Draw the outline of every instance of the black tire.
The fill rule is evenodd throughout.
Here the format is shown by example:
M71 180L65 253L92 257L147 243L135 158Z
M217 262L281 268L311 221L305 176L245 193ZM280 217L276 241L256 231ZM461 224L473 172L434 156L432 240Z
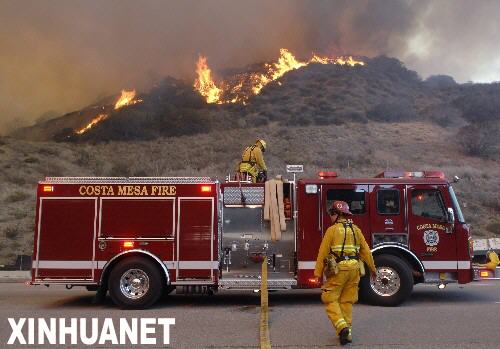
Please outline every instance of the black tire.
M411 269L407 262L396 256L390 255L379 255L374 257L375 263L377 267L379 276L383 272L387 277L378 278L378 285L372 285L370 279L369 270L367 269L367 274L360 280L360 299L370 304L385 306L397 306L404 302L410 295L413 289L414 280L412 274Z
M129 309L144 309L150 307L159 299L163 292L165 283L164 278L159 268L153 262L141 257L131 257L118 262L111 271L108 282L109 293L111 298L115 304L122 308Z

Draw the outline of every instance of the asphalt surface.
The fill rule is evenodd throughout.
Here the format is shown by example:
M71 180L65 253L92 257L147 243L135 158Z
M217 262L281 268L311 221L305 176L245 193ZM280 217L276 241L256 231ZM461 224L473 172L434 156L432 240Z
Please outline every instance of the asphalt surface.
M92 304L93 293L81 288L67 290L61 286L47 288L42 286L29 287L19 283L0 283L0 348L26 347L35 348L40 346L15 346L6 344L12 332L7 318L34 317L56 317L101 318L164 317L175 318L176 324L171 329L170 348L259 348L259 336L260 300L258 294L238 291L223 291L214 296L190 296L173 294L165 297L151 310L130 311L117 309L108 297L103 304ZM482 282L463 286L451 285L442 291L431 285L417 285L410 300L400 307L388 308L357 304L354 309L354 343L347 347L356 348L500 348L500 282ZM272 348L323 348L340 346L320 302L318 290L292 290L269 293L269 324ZM96 348L118 347L109 345L95 345ZM166 347L162 345L151 345L143 347L155 348ZM79 345L72 348L89 346ZM66 347L58 344L57 348Z

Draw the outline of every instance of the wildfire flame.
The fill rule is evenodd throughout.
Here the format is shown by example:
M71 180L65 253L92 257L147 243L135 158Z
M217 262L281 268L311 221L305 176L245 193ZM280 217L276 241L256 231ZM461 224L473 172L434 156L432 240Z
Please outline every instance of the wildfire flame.
M271 82L277 80L290 71L302 68L312 63L321 64L333 64L352 67L358 65L364 65L364 62L355 60L352 56L342 57L323 57L315 54L307 61L300 61L288 50L283 47L280 51L280 56L276 62L272 63L266 63L264 67L265 71L262 73L256 73L240 74L237 78L230 81L223 81L217 85L213 79L211 71L208 66L206 57L200 55L197 64L196 72L197 76L194 83L194 88L205 98L207 103L225 104L228 103L239 103L246 104L246 101L253 95L259 94L263 88Z
M135 90L128 91L124 90L121 91L121 95L120 97L115 104L114 107L115 110L122 108L122 107L132 105L143 101L141 100L135 100L136 92Z
M200 55L197 64L196 72L199 77L195 80L194 87L202 96L206 97L207 103L217 103L220 99L220 94L221 90L216 86L211 76L211 71L208 67L206 57Z
M86 132L96 125L98 123L104 120L108 117L108 114L99 114L99 115L90 121L87 125L80 129L76 131L76 134L80 135Z
M123 107L133 105L143 101L140 99L135 99L136 95L136 90L127 91L122 89L121 95L114 105L114 110L117 110ZM86 125L80 129L74 132L79 135L83 134L92 128L97 124L102 121L108 118L110 114L106 113L101 113L94 118Z

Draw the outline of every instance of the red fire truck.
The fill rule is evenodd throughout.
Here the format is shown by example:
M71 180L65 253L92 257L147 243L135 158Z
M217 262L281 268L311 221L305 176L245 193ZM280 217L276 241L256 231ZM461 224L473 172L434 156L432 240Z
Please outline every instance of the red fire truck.
M479 271L474 269L471 262L473 254L470 233L451 185L440 171L420 172L385 172L373 178L342 178L331 172L320 172L317 178L287 180L283 181L286 227L279 239L271 239L269 222L263 219L265 184L226 180L224 184L206 177L131 177L115 178L68 177L48 178L39 182L31 285L63 284L69 287L84 286L103 295L108 291L113 301L121 307L142 308L152 306L162 294L175 290L182 293L212 293L218 289L259 289L262 260L268 260L268 288L272 290L320 287L313 275L317 253L323 234L330 224L327 209L334 199L348 202L353 214L352 219L361 229L373 252L379 275L373 282L367 277L361 281L361 296L373 304L397 305L407 299L416 283L434 283L443 286L455 282L462 284L471 282Z

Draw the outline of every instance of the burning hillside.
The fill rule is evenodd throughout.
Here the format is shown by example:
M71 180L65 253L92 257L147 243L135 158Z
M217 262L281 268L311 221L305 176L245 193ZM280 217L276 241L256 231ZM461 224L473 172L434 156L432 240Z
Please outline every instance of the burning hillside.
M136 95L136 90L127 91L122 89L121 95L115 103L113 110L117 110L123 107L133 105L143 101L140 99L135 99ZM75 131L75 135L81 135L88 131L96 125L109 117L110 113L100 113L95 117L83 127ZM105 107L102 108L105 109Z
M424 82L414 71L408 70L400 60L383 56L373 58L329 57L313 55L307 60L299 60L289 51L283 49L279 58L274 62L252 65L242 69L223 70L215 75L208 65L206 58L200 57L196 69L197 77L194 83L169 77L157 83L148 92L122 91L120 96L107 97L95 104L36 125L18 130L11 135L24 139L87 142L100 142L114 140L154 139L160 137L166 137L204 133L221 128L227 129L266 125L270 123L293 126L341 124L347 122L387 121L392 122L423 119L459 121L462 112L458 109L462 104L454 101L472 88L454 84L444 90Z
M207 103L225 104L232 103L238 103L245 104L251 96L259 94L263 88L271 82L277 80L288 72L305 67L312 63L321 64L332 64L346 66L364 65L364 62L355 60L352 56L345 57L341 56L335 57L319 56L315 54L307 61L300 61L288 50L282 47L278 61L271 63L265 63L264 68L264 72L252 72L242 73L221 81L217 84L214 80L211 69L208 66L206 57L200 55L196 67L196 71L197 77L194 83L194 88L205 98Z
M349 66L364 65L364 62L355 60L352 56L344 57L335 57L319 56L315 54L307 61L299 61L289 50L282 48L280 51L280 56L276 62L264 64L264 72L245 72L231 76L226 79L221 81L218 86L214 80L211 69L208 66L206 57L200 56L196 65L196 71L197 77L194 83L195 91L205 98L206 102L210 104L220 104L239 103L245 105L251 96L259 94L265 86L271 82L279 79L288 72L308 66L310 64L331 64L345 66ZM87 132L101 122L109 118L112 112L124 107L133 105L143 101L136 98L136 90L128 91L122 90L121 95L115 103L114 108L111 112L100 112L91 120L86 125L75 131L75 135L80 136Z

